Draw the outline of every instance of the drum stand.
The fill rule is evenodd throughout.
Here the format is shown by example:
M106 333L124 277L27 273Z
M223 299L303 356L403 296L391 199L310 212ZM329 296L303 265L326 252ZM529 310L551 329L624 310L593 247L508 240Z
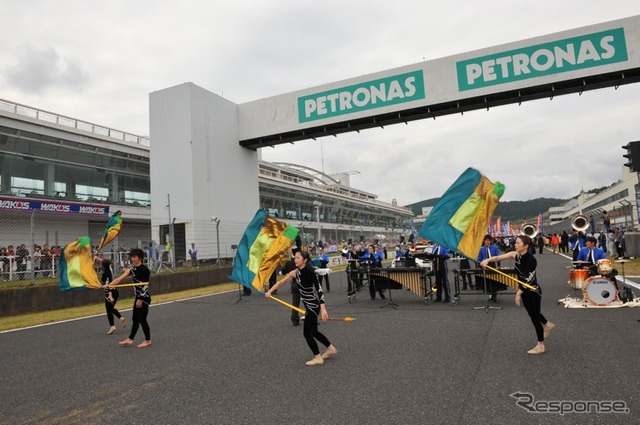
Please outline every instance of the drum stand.
M491 310L501 310L504 308L497 306L490 306L489 303L489 298L487 290L487 285L488 287L486 276L486 269L483 268L483 285L484 289L483 292L485 296L485 305L484 307L476 306L478 307L473 307L472 310L479 310L484 309L486 314L487 313Z

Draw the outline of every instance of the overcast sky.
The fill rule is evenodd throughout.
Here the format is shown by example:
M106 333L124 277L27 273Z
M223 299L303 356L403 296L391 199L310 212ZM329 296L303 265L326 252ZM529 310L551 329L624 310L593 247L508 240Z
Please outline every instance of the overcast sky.
M190 81L237 104L375 72L547 34L640 14L639 0L581 0L523 2L507 0L467 1L339 1L273 0L193 1L138 0L134 1L1 0L2 34L0 38L0 98L140 135L149 135L148 93ZM640 139L640 83L524 103L397 125L264 149L263 160L297 163L330 173L360 171L351 177L352 186L377 194L382 201L396 200L402 205L440 196L465 168L472 166L507 186L503 200L526 200L541 197L568 198L588 189L609 185L621 178L623 144Z

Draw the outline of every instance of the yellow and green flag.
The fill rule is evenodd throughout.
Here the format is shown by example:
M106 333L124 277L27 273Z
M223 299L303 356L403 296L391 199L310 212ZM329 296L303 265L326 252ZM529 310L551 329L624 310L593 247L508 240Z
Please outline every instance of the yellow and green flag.
M103 287L93 266L93 258L91 248L91 241L89 237L82 237L64 247L60 256L60 272L59 289L63 291L91 289L97 289Z
M104 231L100 242L97 248L98 252L100 250L118 236L120 232L122 225L121 211L119 210L110 217L110 218Z
M504 185L499 182L493 183L477 170L469 167L447 190L433 208L427 217L419 233L423 237L436 242L469 258L476 258L484 236L487 232L492 215L505 189Z
M280 260L291 247L300 229L276 220L269 216L266 210L260 209L249 224L238 246L230 279L241 284L246 287L254 289L260 292L265 292L266 285L271 275L275 270Z

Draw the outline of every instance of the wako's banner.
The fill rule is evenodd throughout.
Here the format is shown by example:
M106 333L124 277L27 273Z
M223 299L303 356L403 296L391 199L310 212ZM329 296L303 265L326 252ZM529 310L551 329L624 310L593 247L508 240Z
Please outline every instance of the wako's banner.
M0 197L0 210L9 211L38 211L54 213L90 215L98 215L103 216L109 214L109 206L90 204L85 204L65 202L59 201L41 200L22 198Z

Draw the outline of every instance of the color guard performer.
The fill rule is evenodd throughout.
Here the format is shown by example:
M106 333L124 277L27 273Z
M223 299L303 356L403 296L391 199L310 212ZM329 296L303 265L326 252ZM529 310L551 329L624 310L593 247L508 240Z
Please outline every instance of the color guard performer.
M493 261L497 261L509 259L515 259L515 270L519 281L534 287L535 290L527 289L521 283L515 297L515 303L518 307L523 304L535 328L537 337L537 345L526 353L533 355L541 354L545 352L544 339L548 338L555 325L547 320L541 313L541 289L538 284L536 274L537 260L529 251L533 244L531 238L525 235L521 235L516 238L515 250L495 257L490 258ZM479 265L484 268L489 264L490 259L485 259Z

